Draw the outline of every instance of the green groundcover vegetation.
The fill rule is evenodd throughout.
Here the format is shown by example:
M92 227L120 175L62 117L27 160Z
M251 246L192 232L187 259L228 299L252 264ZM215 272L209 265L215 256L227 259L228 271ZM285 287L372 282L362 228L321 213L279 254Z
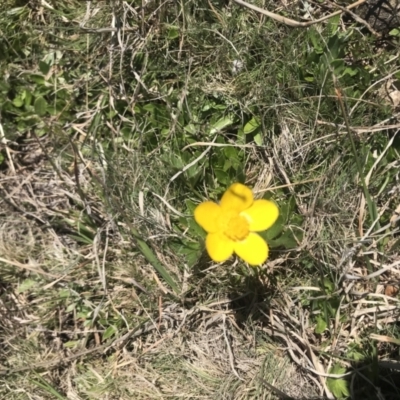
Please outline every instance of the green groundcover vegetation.
M337 13L314 25L290 26L234 0L111 0L107 1L3 0L0 10L0 398L9 399L400 399L400 327L399 322L400 230L400 92L399 29L375 32L368 21ZM272 199L281 212L274 226L262 234L271 249L267 262L254 268L234 256L222 263L212 262L204 248L205 233L192 218L195 207L206 199L216 202L234 181L248 185L257 199ZM298 22L318 20L339 10L334 2L247 0L252 5Z

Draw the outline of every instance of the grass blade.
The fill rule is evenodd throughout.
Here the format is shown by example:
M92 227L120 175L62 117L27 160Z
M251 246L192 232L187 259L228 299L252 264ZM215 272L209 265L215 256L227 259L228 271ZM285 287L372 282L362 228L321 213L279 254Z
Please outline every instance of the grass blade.
M162 264L158 259L150 247L140 236L137 230L133 227L131 227L131 232L135 239L138 246L140 250L144 256L163 278L168 284L175 293L175 294L179 294L179 288L174 280Z

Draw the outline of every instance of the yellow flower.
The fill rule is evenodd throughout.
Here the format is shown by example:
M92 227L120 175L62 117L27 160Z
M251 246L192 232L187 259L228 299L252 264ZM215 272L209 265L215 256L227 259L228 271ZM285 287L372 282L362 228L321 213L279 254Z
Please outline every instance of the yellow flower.
M194 216L197 223L208 233L206 239L206 248L209 255L214 262L221 262L226 260L234 253L251 265L258 265L264 263L268 257L269 249L263 238L255 232L263 231L271 227L277 219L279 214L278 207L271 201L263 199L254 200L252 190L241 183L233 183L223 195L219 204L209 201L199 204L194 211Z

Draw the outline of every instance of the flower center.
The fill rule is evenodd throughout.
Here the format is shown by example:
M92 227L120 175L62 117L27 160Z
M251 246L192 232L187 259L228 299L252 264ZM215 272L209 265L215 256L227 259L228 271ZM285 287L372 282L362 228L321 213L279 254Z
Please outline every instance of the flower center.
M238 213L233 211L229 211L222 214L219 221L218 220L221 231L231 240L234 241L239 241L244 240L248 236L249 232L249 225L246 219L238 214Z

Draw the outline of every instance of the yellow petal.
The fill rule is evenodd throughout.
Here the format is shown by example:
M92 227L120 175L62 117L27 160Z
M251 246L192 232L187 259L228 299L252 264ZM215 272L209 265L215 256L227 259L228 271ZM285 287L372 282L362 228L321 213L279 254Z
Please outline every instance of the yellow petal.
M194 212L194 216L196 221L205 231L210 233L218 231L217 220L220 215L222 211L219 205L210 201L201 203L197 206Z
M233 241L229 240L226 236L220 233L209 233L206 238L206 248L210 258L216 262L221 262L227 260L233 253L233 245L234 247Z
M233 183L227 190L222 197L220 203L222 208L227 209L234 210L238 212L242 211L248 208L252 205L253 201L253 194L250 188L242 184L238 183Z
M279 210L277 206L274 202L267 200L261 199L259 200L255 200L253 204L247 209L241 212L241 216L244 216L248 222L250 231L261 231L265 230L269 228L274 224L277 219L279 215Z
M236 254L249 264L255 266L263 263L267 260L269 252L268 246L264 240L256 233L251 232L244 241L236 242L234 244L234 250Z

